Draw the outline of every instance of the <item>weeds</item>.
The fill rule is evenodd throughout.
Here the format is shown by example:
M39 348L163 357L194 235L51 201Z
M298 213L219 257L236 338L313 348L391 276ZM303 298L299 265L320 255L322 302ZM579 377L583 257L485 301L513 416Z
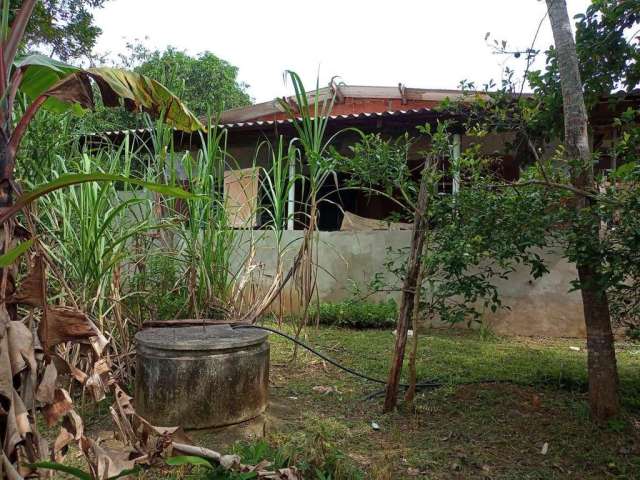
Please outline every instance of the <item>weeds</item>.
M397 315L397 303L392 299L385 302L373 303L356 300L347 300L342 302L332 303L321 303L316 309L312 310L312 315L317 316L320 324L325 325L344 327L360 329L365 328L391 328L395 327Z

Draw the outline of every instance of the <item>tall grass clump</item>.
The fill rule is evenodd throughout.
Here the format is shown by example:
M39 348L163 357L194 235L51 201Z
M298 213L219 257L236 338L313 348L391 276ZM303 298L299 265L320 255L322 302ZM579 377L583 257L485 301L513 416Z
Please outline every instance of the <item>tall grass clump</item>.
M52 291L58 292L58 302L62 304L74 304L92 317L103 333L109 337L115 354L128 354L132 347L131 334L140 325L122 312L122 302L130 294L121 289L123 271L130 265L139 261L140 252L135 252L131 247L149 232L152 225L149 216L151 209L150 197L141 190L128 184L113 182L90 182L55 191L40 199L36 209L37 229L41 234L41 245L50 259ZM54 179L68 173L108 173L131 177L135 155L127 138L120 148L113 151L101 151L94 154L81 153L65 158L57 156L46 174Z

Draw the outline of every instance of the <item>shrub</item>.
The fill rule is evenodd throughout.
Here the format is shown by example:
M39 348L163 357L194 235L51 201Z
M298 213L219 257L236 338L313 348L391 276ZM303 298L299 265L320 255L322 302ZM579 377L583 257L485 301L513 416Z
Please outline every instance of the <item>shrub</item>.
M397 303L392 299L385 302L377 303L373 303L356 300L348 300L336 303L322 303L317 310L313 313L318 315L320 324L360 329L371 328L390 328L395 326L397 315Z

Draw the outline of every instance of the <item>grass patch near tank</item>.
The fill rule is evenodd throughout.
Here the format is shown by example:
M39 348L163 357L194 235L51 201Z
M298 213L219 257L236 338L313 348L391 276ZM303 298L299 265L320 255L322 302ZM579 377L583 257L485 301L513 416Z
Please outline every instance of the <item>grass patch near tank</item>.
M622 342L617 344L624 412L620 418L600 426L592 423L588 416L585 342L580 340L560 339L504 338L484 332L461 330L436 330L423 333L420 342L418 373L419 379L438 379L444 387L419 393L413 408L386 415L381 414L382 396L364 399L382 387L351 376L301 349L292 363L293 345L289 342L272 334L270 407L263 430L270 444L276 446L294 442L301 434L314 439L320 427L324 439L349 464L368 479L408 479L489 478L493 479L640 478L640 345ZM351 330L329 327L307 329L304 340L343 364L374 377L385 379L394 340L392 332L383 330ZM222 449L214 434L200 432L193 438ZM317 451L306 451L310 459Z
M504 338L485 331L437 330L421 334L418 371L419 379L438 379L444 386L420 393L411 409L403 408L390 415L381 415L382 396L364 399L382 387L353 377L301 349L292 363L293 344L271 334L271 369L270 406L264 418L253 424L225 430L199 430L188 432L195 443L221 452L241 454L245 462L255 462L262 451L271 460L285 457L306 471L310 480L405 479L563 479L640 478L640 344L618 342L617 349L624 408L621 417L604 425L596 425L589 420L586 390L586 354L584 340ZM384 380L395 338L389 330L350 330L332 327L308 328L303 340L346 366ZM212 479L212 473L186 467L146 471L139 478ZM110 427L108 410L87 408L87 428L97 433ZM74 456L70 454L67 462L80 463Z

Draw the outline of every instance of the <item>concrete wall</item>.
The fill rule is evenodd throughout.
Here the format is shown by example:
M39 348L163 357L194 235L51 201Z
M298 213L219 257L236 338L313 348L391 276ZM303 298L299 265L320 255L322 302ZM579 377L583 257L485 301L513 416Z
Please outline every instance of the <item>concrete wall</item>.
M493 313L487 310L484 315L484 320L496 333L508 335L567 337L585 337L581 298L579 292L569 292L571 281L577 277L575 268L559 256L546 254L546 259L551 273L536 280L530 277L527 269L518 270L506 281L496 281L503 303L511 308ZM367 232L319 232L317 250L314 255L320 266L317 279L319 300L330 302L350 298L353 283L364 289L377 272L386 272L384 264L389 258L388 249L397 250L410 245L411 231L371 231ZM260 237L256 245L254 261L261 273L259 277L254 277L258 284L269 285L276 268L277 249L271 232L252 232ZM300 307L299 295L294 282L289 285L284 294L273 306L274 310L299 311ZM289 265L300 247L303 231L287 231L282 240L282 245L289 245L283 261L286 269ZM249 241L240 241L236 259L238 265L248 254ZM399 293L382 293L370 298L373 302L391 297L399 299ZM385 276L386 281L394 281L393 277Z

